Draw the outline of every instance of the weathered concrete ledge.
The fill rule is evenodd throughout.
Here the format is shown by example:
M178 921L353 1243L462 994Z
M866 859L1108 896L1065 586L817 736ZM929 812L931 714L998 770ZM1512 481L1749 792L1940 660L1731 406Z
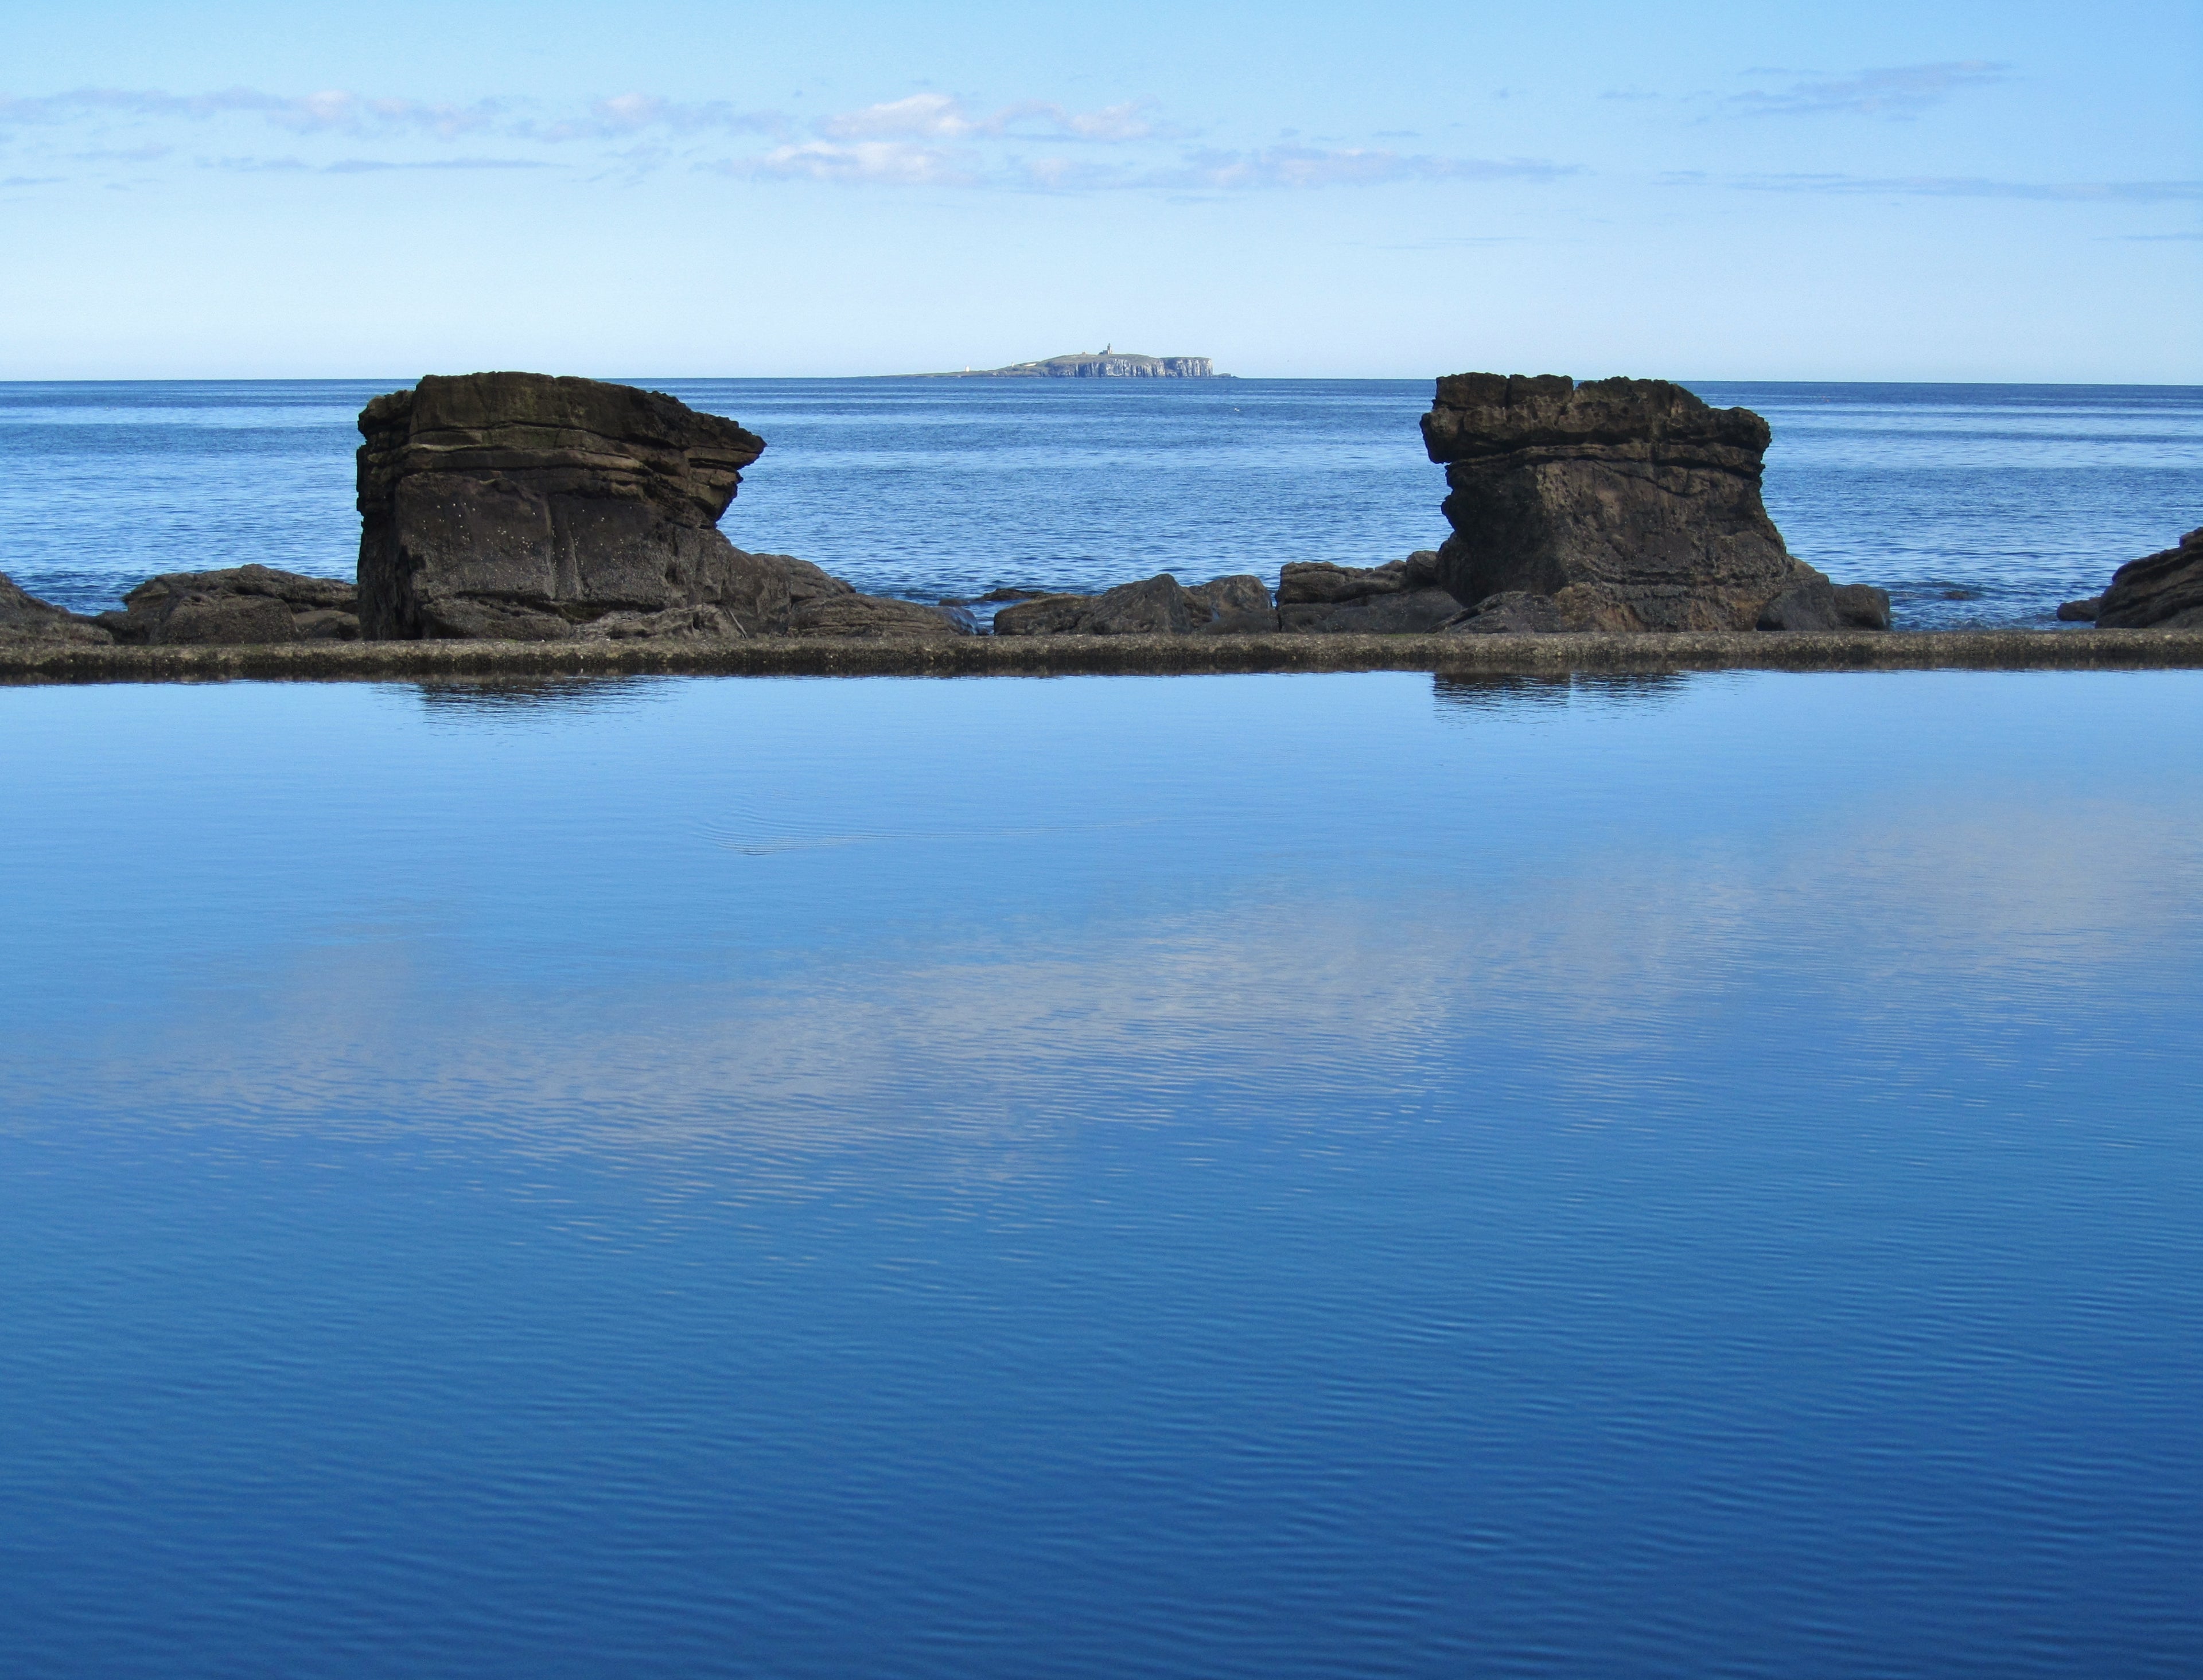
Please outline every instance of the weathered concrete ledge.
M27 644L0 646L0 684L235 681L330 681L629 674L762 675L1052 675L1404 670L1453 673L1521 674L1704 669L2086 669L2203 668L2203 629L1812 633L1718 632L1492 635L1310 634L827 640L753 637L708 642L378 641L235 645L99 646Z

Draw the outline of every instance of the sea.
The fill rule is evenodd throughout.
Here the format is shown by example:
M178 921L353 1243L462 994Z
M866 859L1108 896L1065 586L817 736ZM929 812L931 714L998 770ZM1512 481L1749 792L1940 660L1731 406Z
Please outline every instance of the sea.
M478 1680L1458 1677L2165 1677L2203 1673L2203 671L1704 672L1473 680L1419 673L907 680L678 678L0 686L0 1671L13 1680ZM1232 384L1184 391L735 384L682 387L771 439L726 528L907 594L1388 557L1433 539L1439 475L1413 449L1420 388ZM2196 520L2195 393L1751 388L1777 427L1769 500L1796 551L1949 622L2023 622ZM9 388L0 443L8 569L39 592L94 607L148 571L255 559L340 575L350 555L346 426L363 385Z
M1168 570L1186 581L1251 571L1272 584L1290 560L1378 565L1443 540L1443 472L1424 457L1416 423L1432 396L1429 380L643 380L703 410L732 416L768 440L721 527L738 547L801 556L875 592L924 601L974 597L1001 587L1092 591ZM1836 579L1887 588L1899 628L2052 625L2059 602L2099 592L2119 563L2171 546L2203 520L2203 387L1702 383L1692 386L1712 404L1751 407L1772 424L1764 498L1791 551ZM33 593L80 610L101 610L147 575L256 562L316 575L351 576L358 544L352 461L360 407L405 380L348 381L0 384L0 569Z

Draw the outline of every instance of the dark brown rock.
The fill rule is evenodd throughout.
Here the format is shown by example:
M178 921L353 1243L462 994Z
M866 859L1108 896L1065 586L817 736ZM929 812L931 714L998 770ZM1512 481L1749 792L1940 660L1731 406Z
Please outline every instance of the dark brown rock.
M1259 577L1250 574L1225 575L1188 588L1188 595L1206 606L1218 619L1267 611L1272 605L1270 591Z
M2101 599L2095 622L2102 628L2184 628L2203 627L2203 528L2186 533L2177 546L2128 563L2118 569Z
M29 594L4 574L0 574L0 642L16 644L32 642L64 642L92 645L112 642L111 632L93 620L86 618Z
M1834 585L1833 591L1842 626L1848 628L1887 631L1892 628L1891 604L1888 592L1873 585Z
M738 551L717 528L746 468L764 451L764 440L730 421L699 413L667 395L595 381L514 372L424 378L415 389L375 398L362 412L357 491L363 524L359 569L362 628L373 639L488 637L539 640L573 637L596 621L623 615L605 634L622 638L660 623L678 635L784 634L802 604L854 592L848 584L793 557ZM717 609L718 628L706 630L695 609Z
M1848 628L1887 630L1890 627L1890 608L1887 592L1870 586L1834 586L1816 572L1806 582L1796 585L1761 608L1755 628L1766 631L1830 631Z
M152 640L157 645L266 645L300 640L292 613L281 602L260 595L192 594L175 600Z
M1441 379L1422 428L1430 458L1447 466L1446 516L1455 532L1438 551L1439 581L1466 603L1513 592L1549 596L1568 628L1613 630L1747 629L1768 602L1817 575L1790 557L1761 500L1760 483L1769 427L1749 410L1711 408L1687 390L1668 382L1617 378L1578 385L1568 377L1468 374Z
M1551 598L1517 590L1490 596L1444 626L1446 634L1558 634L1569 628Z
M2097 596L2061 603L2054 615L2059 622L2087 622L2097 620L2103 604L2103 596Z
M161 574L135 587L125 598L122 610L102 614L98 620L122 643L136 645L257 645L304 640L357 640L359 634L354 585L252 563L203 572Z
M995 616L995 634L1007 636L1060 634L1107 635L1186 634L1204 631L1226 618L1268 612L1269 593L1260 580L1248 574L1217 579L1188 588L1166 572L1096 595L1054 594L1007 606Z
M1379 568L1359 568L1319 563L1288 563L1282 567L1277 599L1279 606L1332 604L1399 592L1407 587L1405 562L1395 562Z
M723 609L709 604L692 607L673 607L653 612L614 610L580 627L576 639L589 641L618 641L641 640L717 640L737 634Z
M996 636L1029 636L1075 634L1082 616L1091 608L1097 597L1072 593L1045 594L1004 607L994 616L993 629Z
M973 634L970 618L954 609L945 609L897 599L849 592L815 596L797 607L791 615L788 633L798 636L852 639L952 637Z
M1280 605L1277 613L1279 628L1284 631L1327 634L1422 634L1439 628L1463 611L1461 602L1444 588L1430 588L1374 593L1329 604L1313 603Z

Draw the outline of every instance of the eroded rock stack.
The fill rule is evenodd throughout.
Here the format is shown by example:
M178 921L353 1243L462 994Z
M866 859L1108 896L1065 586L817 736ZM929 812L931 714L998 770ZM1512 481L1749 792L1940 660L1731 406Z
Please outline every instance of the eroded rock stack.
M1716 410L1672 382L1616 378L1580 385L1568 377L1467 374L1443 378L1421 426L1429 457L1446 467L1450 492L1443 509L1454 533L1438 551L1437 581L1474 610L1456 628L1660 631L1834 628L1848 623L1887 628L1887 596L1868 588L1838 595L1824 576L1789 556L1762 502L1759 485L1770 429L1759 416L1741 408Z
M374 398L361 414L357 486L363 527L358 571L360 624L369 638L619 639L768 634L956 634L961 628L939 612L865 596L805 561L737 550L716 528L765 441L729 420L699 413L668 395L603 382L520 372L424 378L415 389Z

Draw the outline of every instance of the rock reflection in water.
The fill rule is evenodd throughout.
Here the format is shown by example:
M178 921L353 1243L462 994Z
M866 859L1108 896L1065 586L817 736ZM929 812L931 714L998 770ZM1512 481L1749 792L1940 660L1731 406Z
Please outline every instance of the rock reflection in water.
M1652 673L1589 673L1466 675L1441 673L1432 676L1432 697L1441 718L1450 712L1488 713L1586 704L1619 708L1655 708L1672 704L1686 697L1692 682L1706 681L1704 676L1677 672Z
M440 679L390 687L410 687L430 720L495 718L518 721L535 716L566 716L629 710L667 697L669 679L652 675L532 676L522 678Z

